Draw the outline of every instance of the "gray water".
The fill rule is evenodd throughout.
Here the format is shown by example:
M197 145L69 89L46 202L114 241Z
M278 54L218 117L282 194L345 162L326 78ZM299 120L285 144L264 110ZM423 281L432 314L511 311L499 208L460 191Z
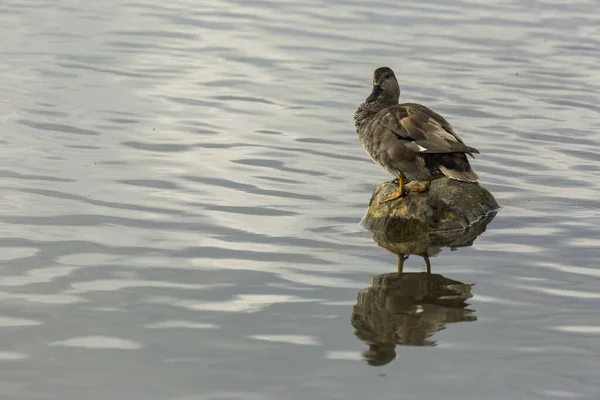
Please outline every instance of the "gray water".
M0 2L0 131L3 155L0 165L0 399L438 399L594 399L600 397L600 268L600 162L600 23L596 1L437 1L433 2L288 0L282 1L143 1L7 0ZM400 77L403 101L421 102L445 116L468 144L482 151L472 165L503 208L471 246L442 250L431 262L434 276L472 295L464 305L409 303L397 314L417 325L417 338L393 338L381 366L370 366L370 341L352 325L359 300L373 290L371 283L396 270L397 256L382 249L360 225L375 185L391 177L364 155L353 126L353 110L370 92L372 70L386 64ZM403 267L418 281L424 260L412 255Z

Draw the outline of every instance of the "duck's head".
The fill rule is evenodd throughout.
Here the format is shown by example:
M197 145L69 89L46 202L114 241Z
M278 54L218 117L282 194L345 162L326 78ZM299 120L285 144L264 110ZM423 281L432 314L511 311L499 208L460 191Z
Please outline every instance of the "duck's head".
M366 102L373 102L378 101L387 104L397 104L400 96L400 90L398 82L393 71L387 67L380 67L374 71L373 80L373 90L370 96L366 100Z

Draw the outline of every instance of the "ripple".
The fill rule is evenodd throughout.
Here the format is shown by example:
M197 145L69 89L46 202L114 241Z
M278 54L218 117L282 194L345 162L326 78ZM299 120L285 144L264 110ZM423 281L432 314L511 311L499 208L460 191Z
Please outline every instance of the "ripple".
M323 176L327 174L316 171L304 170L286 167L284 163L280 161L265 159L239 159L233 161L234 163L251 166L270 168L285 172L297 173L304 174L312 176Z
M82 337L76 337L50 343L49 346L72 347L90 349L97 349L102 350L106 349L125 350L137 350L143 347L141 344L128 340L120 338L105 336L86 336Z
M173 183L168 181L154 180L122 180L120 182L128 185L142 187L162 189L177 189L177 185Z
M96 206L104 207L127 210L132 210L164 214L181 214L181 210L177 210L168 208L151 207L146 205L140 205L129 203L106 201L87 198L87 197L59 191L42 189L20 189L24 192L57 199L73 200L78 203L84 203Z
M155 38L167 38L188 39L195 40L197 35L184 34L186 33L161 30L122 30L118 31L107 32L108 34L118 36L148 37Z
M11 301L19 300L23 302L28 303L31 305L35 304L39 306L56 305L67 305L71 304L82 303L87 301L80 297L67 294L33 294L4 292L0 291L0 299Z
M71 285L73 289L72 293L80 293L94 291L108 291L112 292L125 289L146 287L155 288L167 288L189 290L194 290L205 289L209 286L201 284L181 283L158 281L149 281L126 279L105 279L107 280L81 281L74 283Z
M73 182L76 180L44 175L38 175L22 174L11 171L3 170L0 173L0 177L5 178L12 178L16 180L36 180L48 182Z
M552 328L558 331L570 333L583 334L600 335L600 326L589 326L579 325L577 326L571 325L569 326L557 326Z
M219 327L218 325L210 323L200 323L192 321L186 321L168 320L166 321L158 322L145 325L145 328L152 329L177 329L181 328L190 329L218 329Z
M499 252L506 251L508 248L511 252L518 253L535 253L541 251L540 248L523 244L512 243L508 245L501 243L487 243L483 244L478 244L477 247L479 250L486 251L492 251Z
M0 256L0 261L5 261L34 256L39 250L34 248L24 247L3 247Z
M215 205L211 206L205 206L206 210L218 211L237 214L247 215L270 216L291 216L298 215L298 213L290 211L280 210L272 208L264 207L240 206L224 206Z
M281 198L285 198L320 201L318 200L324 200L322 197L314 195L306 195L298 193L276 190L267 190L256 186L223 179L185 176L182 178L189 181L231 189L242 192L267 196L271 196Z
M519 285L520 288L538 292L549 295L568 298L587 299L600 299L600 293L594 292L583 291L573 290L554 288L541 287L533 286Z
M20 120L19 123L26 126L37 129L50 131L57 132L73 134L82 135L99 135L99 133L92 130L84 129L66 125L49 123L35 123L30 121Z
M256 97L244 96L243 96L221 95L223 96L215 96L214 98L218 100L227 101L237 101L246 102L257 103L255 102L272 105L277 103L275 103L266 99Z
M143 73L139 73L123 71L118 69L105 68L101 68L90 66L85 64L73 63L57 63L56 65L62 68L73 70L80 70L94 72L102 73L111 75L123 77L138 78L157 78L149 74Z
M42 324L40 323L42 322L33 320L17 318L0 316L0 328L3 327L19 327L32 326L36 326Z
M568 273L585 275L595 277L600 277L600 270L596 268L576 267L575 266L558 264L556 263L542 262L537 265L547 268L557 270Z
M15 352L6 352L0 351L0 362L5 361L17 361L24 360L30 358L30 356L26 354Z
M362 355L359 352L353 351L329 351L325 354L327 359L336 360L359 361L363 360L362 359Z
M560 390L539 390L541 391L537 391L542 395L548 397L554 397L562 399L569 398L579 398L584 397L584 395L580 393L564 391Z
M253 335L248 337L256 340L272 342L277 343L284 343L300 345L318 346L322 344L315 338L309 336L297 335Z
M127 141L127 142L120 143L125 146L131 147L136 149L152 151L161 152L178 152L191 150L192 146L188 145L182 145L167 143L158 143L154 144L150 143L138 142Z
M191 258L229 259L248 260L271 262L288 262L292 261L298 263L324 265L331 264L331 262L313 256L297 253L270 252L245 250L238 250L216 247L190 247L173 252L172 256L176 257Z
M303 298L286 295L239 295L234 298L226 301L215 302L211 301L205 302L185 301L177 299L165 298L157 298L151 301L163 304L169 304L195 310L243 313L255 313L275 304L286 303L310 303L318 301L320 299Z
M60 267L48 267L39 269L35 269L28 271L26 276L5 276L0 283L0 286L11 287L15 287L24 286L36 283L51 282L58 278L67 276L80 267L66 266L62 266Z

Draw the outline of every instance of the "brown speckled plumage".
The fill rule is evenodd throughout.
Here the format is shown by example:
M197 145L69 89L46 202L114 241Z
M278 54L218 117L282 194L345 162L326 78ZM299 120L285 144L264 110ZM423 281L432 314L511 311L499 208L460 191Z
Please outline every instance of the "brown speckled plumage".
M355 123L361 144L374 161L397 177L403 176L409 180L426 181L444 176L461 181L474 182L478 181L478 176L470 167L466 154L479 153L477 149L467 146L443 117L423 105L411 103L399 104L400 89L393 71L385 66L374 71L373 92L357 109L355 115Z

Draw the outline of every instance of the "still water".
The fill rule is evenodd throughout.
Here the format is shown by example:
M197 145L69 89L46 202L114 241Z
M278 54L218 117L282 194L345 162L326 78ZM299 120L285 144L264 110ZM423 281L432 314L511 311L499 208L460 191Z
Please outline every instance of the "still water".
M0 4L0 137L4 153L0 165L0 399L8 399L410 399L595 399L600 397L600 212L600 68L600 27L597 1L436 1L423 4L382 0L156 1L3 0ZM374 186L390 177L364 154L352 124L355 107L369 94L373 68L391 66L401 80L402 100L420 102L445 115L468 144L482 151L472 165L503 208L470 245L437 249L429 277L422 258L413 255L405 262L406 280L394 279L398 259L360 226Z

